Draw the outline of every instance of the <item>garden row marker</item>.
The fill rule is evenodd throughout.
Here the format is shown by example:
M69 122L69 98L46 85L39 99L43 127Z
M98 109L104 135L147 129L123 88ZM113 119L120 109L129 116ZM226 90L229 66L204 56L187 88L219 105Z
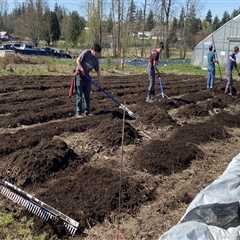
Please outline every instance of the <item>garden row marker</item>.
M7 198L17 204L25 208L30 212L33 214L38 216L46 222L50 222L54 223L55 221L58 222L58 221L62 222L66 230L69 234L74 235L77 230L79 226L78 222L65 215L59 211L52 207L41 201L29 194L12 184L6 181L1 181L0 184L0 193Z
M125 239L122 233L121 234L120 225L121 208L122 198L121 200L122 194L122 183L123 169L124 151L124 144L125 126L125 118L126 112L127 111L123 110L123 116L122 131L121 148L121 157L120 172L119 189L119 195L118 202L119 206L117 207L119 208L118 211L119 215L118 219L117 236L116 240L125 240Z

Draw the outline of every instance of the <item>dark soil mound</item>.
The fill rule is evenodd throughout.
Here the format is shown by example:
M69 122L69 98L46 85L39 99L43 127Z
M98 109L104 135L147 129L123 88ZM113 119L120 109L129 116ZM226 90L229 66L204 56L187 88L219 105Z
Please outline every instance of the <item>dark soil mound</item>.
M209 109L218 108L223 108L225 107L233 101L234 100L230 97L225 95L226 94L222 94L220 95L219 95L215 97L209 101L208 100L207 105Z
M203 154L200 149L196 146L192 144L187 143L178 141L166 141L154 140L142 148L139 149L134 156L134 160L133 162L135 167L140 170L146 170L153 174L163 174L169 175L184 169L188 167L194 159L200 158Z
M191 93L185 94L185 95L181 97L182 101L188 101L190 103L197 103L198 101L202 101L213 97L213 94L209 91L200 91L196 93Z
M8 163L6 167L6 172L2 174L6 176L11 176L11 180L15 182L21 186L25 186L30 185L37 182L43 182L49 178L53 174L57 172L66 168L73 160L84 163L85 159L82 159L73 152L73 150L69 149L65 142L55 139L49 142L43 141L35 147L31 149L26 149L18 152L10 157Z
M146 125L154 125L158 127L163 126L171 125L175 124L175 122L168 113L166 109L170 109L170 107L165 105L166 102L166 105L167 103L167 99L165 103L164 101L163 99L161 102L154 102L150 104L148 103L143 103L136 106L135 109L136 111L139 115L140 116L138 120L142 123Z
M208 109L206 105L204 106L205 105L195 104L192 104L188 105L180 109L179 110L177 114L178 117L181 117L190 118L194 116L196 117L200 117L207 116L208 114Z
M147 125L152 125L152 124L158 127L166 126L175 124L175 122L171 117L166 110L158 108L148 108L150 109L146 109L146 110L143 114L142 119L140 119L141 122Z
M190 104L179 110L177 116L181 117L185 117L189 118L193 116L199 117L208 116L209 114L209 110L214 110L212 109L218 108L222 109L233 102L234 101L233 98L230 97L225 95L226 94L222 94L217 96L216 96L206 101L195 104Z
M94 128L92 132L93 137L99 141L107 147L117 147L121 145L122 137L122 120L118 119L119 118L115 118L113 119L109 119L100 123L98 127ZM125 124L124 140L124 144L126 145L131 144L136 142L136 140L140 138L140 137L136 129L131 126L132 125L127 122Z
M235 115L225 112L223 112L217 115L216 116L214 120L215 122L215 124L231 127L240 127L240 114L235 114Z
M174 134L173 133L172 139L180 140L181 139L185 142L194 143L196 144L205 143L212 140L219 139L224 139L229 137L229 135L225 129L220 125L218 125L212 120L213 121L208 121L204 123L194 124L190 124L178 129Z
M61 178L49 185L45 192L38 193L38 197L42 200L50 204L64 213L79 221L80 225L80 230L82 230L90 225L92 226L103 221L106 217L110 216L111 212L118 209L119 185L120 183L119 172L106 168L95 168L86 166L71 175ZM149 185L147 189L142 185L144 181L139 182L123 174L122 185L122 212L132 213L144 202L152 198L151 193L154 190Z

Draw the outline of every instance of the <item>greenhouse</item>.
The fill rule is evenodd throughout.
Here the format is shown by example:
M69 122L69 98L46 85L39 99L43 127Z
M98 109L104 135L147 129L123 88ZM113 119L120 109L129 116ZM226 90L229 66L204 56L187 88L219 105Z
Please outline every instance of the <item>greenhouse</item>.
M215 47L218 59L221 65L225 65L227 60L227 56L233 51L234 46L240 46L240 15L239 15L234 18L226 23L214 32L208 36L196 45L193 51L192 56L192 64L203 68L207 68L207 57L209 46L212 45ZM240 55L237 60L240 61Z

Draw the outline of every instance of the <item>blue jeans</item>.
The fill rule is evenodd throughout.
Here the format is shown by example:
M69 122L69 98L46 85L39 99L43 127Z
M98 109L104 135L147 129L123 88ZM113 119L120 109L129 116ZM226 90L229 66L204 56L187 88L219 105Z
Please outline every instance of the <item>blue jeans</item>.
M209 69L208 72L208 80L207 87L208 89L212 89L214 85L215 79L215 69Z
M82 77L80 77L80 75L76 75L76 114L80 114L85 112L89 113L90 111L90 101L91 83L91 79L88 75L86 80L86 78Z
M228 93L232 94L233 88L233 81L232 72L228 72L230 73L227 73L227 80L225 88L225 93L227 94Z
M149 64L148 66L148 70L147 68L149 80L148 95L148 97L151 97L155 95L155 79L156 77L155 68L150 66Z

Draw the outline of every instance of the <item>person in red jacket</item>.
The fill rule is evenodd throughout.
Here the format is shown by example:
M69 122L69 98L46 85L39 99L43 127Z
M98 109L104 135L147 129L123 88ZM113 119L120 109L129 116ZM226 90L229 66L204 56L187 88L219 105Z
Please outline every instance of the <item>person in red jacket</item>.
M149 80L149 84L148 91L147 95L146 102L150 103L153 102L155 94L155 88L156 70L157 65L159 62L161 53L164 48L164 46L162 42L160 44L160 48L158 48L152 49L150 55L147 69Z

